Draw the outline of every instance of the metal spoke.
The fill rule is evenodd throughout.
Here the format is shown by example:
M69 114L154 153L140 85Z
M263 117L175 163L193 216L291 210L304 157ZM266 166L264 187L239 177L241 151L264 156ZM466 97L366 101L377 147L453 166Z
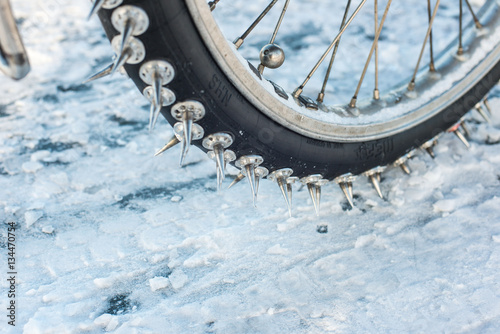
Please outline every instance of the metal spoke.
M340 38L352 21L357 15L367 0L362 0L354 12L335 38L316 64L303 82L294 92L293 95L296 98L298 98L302 92L305 86L314 74L318 68L322 63L328 54Z
M423 45L422 46L412 78L409 84L408 85L408 90L411 91L414 89L415 85L415 81L416 77L419 67L425 48L425 46L432 30L432 26L441 0L437 0L436 4L435 4L431 18L429 22L429 26L427 30Z
M286 0L280 16L277 23L272 36L270 40L269 44L274 44L278 31L280 27L289 4L290 0ZM259 72L262 74L265 67L262 63L261 63L258 68Z
M378 40L376 40L375 43L375 85L373 94L373 98L377 101L380 97L380 94L378 88ZM374 31L376 32L378 28L378 1L374 0Z
M335 47L325 76L322 88L319 94L318 95L317 101L321 103L323 102L327 83L330 76L330 74L338 49L340 41L340 37L339 40L335 43ZM352 0L348 0L344 14L341 25L339 29L340 31L345 24L345 23L350 6Z
M432 28L429 37L430 57L429 69L431 72L435 72L434 58L433 55L433 47ZM430 0L427 0L428 17L429 23L431 19L431 5Z
M242 45L245 39L251 32L260 22L276 3L279 0L273 0L256 19L244 33L232 43L236 44L235 45L237 50Z
M360 79L355 93L349 105L351 108L355 108L356 106L357 97L359 93L361 86L373 53L378 41L381 32L388 12L391 4L393 0L389 0L387 4L383 15L382 18L375 35L374 41L371 48Z
M463 10L463 0L459 0L459 44L457 52L457 55L461 55L463 54L462 35L462 28Z
M482 26L474 12L468 0L465 0L466 3L473 18L475 25L477 29L481 29L482 27Z

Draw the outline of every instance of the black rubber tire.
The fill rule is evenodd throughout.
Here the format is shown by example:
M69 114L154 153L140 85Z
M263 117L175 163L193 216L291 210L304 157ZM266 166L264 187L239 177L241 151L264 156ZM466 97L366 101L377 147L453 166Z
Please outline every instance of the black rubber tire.
M234 135L234 142L230 148L239 156L251 154L261 155L264 159L263 166L271 171L283 168L292 168L295 176L302 177L313 174L320 174L330 180L342 174L350 172L356 175L377 166L383 166L391 163L408 152L453 126L463 115L473 108L500 79L500 63L496 64L486 76L468 92L436 116L404 132L378 140L349 143L328 142L309 138L284 127L272 120L254 107L227 78L214 60L204 44L194 24L184 1L180 0L142 1L124 1L124 3L141 7L149 14L150 26L147 32L137 37L144 43L146 50L146 62L150 60L163 59L168 61L175 67L176 75L174 79L168 86L176 95L177 101L196 100L202 103L206 109L206 116L198 122L205 130L205 135L218 132L229 132ZM99 15L109 40L119 33L111 25L110 18L113 10L101 10ZM125 65L126 71L142 93L146 85L139 77L138 72L141 65ZM176 121L170 114L170 107L163 107L162 114L172 126ZM204 150L200 140L192 143Z

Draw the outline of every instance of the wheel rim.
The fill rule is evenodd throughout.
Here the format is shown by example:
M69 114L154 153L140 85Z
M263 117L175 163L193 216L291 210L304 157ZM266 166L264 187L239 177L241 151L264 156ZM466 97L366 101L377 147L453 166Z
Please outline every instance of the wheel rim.
M454 57L457 43L450 44L436 59L436 63L439 67L439 74L447 80L436 80L436 76L426 70L420 70L416 89L408 95L406 86L397 86L380 100L373 102L361 102L354 109L347 106L325 107L329 112L310 110L304 107L299 107L292 94L288 93L288 100L278 95L275 87L268 81L259 79L248 65L247 61L237 53L235 47L226 41L204 0L187 0L187 5L197 27L209 50L218 64L243 95L257 108L269 117L282 125L310 138L336 142L352 142L379 139L402 132L434 116L450 105L477 83L500 59L500 20L497 14L499 6L494 2L486 3L477 15L484 25L482 31L486 34L479 34L472 28L464 30L463 38L469 50L467 61ZM337 108L348 117L342 116L332 111ZM352 113L360 113L363 117L352 117Z

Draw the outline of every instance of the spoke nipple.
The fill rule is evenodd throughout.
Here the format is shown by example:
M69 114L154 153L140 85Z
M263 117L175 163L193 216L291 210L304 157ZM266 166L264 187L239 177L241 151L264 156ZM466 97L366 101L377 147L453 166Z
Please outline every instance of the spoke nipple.
M299 86L293 93L293 97L297 99L298 99L301 94L302 94L303 90L303 86Z
M323 103L325 94L322 92L321 91L318 95L317 99L318 103Z
M408 85L407 89L410 91L413 91L415 88L415 82L413 79Z
M356 108L357 98L356 96L353 96L349 104L349 107L352 108Z
M380 93L378 89L374 89L373 95L373 99L375 100L379 100L380 98Z
M243 43L244 41L245 40L240 37L238 38L233 42L237 50L238 49L239 49Z

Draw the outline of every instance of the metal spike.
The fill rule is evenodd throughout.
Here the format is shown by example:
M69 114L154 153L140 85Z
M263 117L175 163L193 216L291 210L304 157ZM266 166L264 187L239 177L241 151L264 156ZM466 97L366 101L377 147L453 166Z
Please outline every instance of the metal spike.
M217 175L217 187L219 191L221 189L222 181L225 177L225 170L227 162L230 159L234 160L235 156L230 156L229 157L230 153L226 154L225 149L230 146L233 142L233 136L228 133L223 132L219 132L208 136L203 140L202 144L205 149L211 150L207 154L214 159L216 163Z
M379 166L365 172L364 175L365 175L369 178L373 185L376 191L380 198L384 199L380 186L380 177L381 173L385 170L385 167L383 167Z
M315 211L317 216L319 216L319 207L318 198L316 195L316 185L312 183L308 183L307 186L308 190L314 206Z
M405 173L409 175L411 174L411 170L409 168L406 164L407 163L402 162L404 163L402 163L399 165L400 167L404 172Z
M133 35L133 34L136 24L135 20L129 17L130 18L127 18L124 24L123 29L121 34L121 38L120 53L122 53L128 45Z
M111 74L114 66L114 63L112 63L108 65L108 66L97 73L93 75L84 81L83 84L89 83L90 82L107 76Z
M95 0L93 4L92 8L87 18L87 20L91 20L90 19L95 13L101 9L103 5L106 0Z
M464 120L461 120L460 125L463 131L465 136L468 138L472 137L471 136L471 132L466 124Z
M354 181L355 177L352 173L347 173L338 177L333 181L338 184L343 192L351 207L354 208L353 200L352 183Z
M181 155L180 166L182 167L190 146L193 139L193 123L197 121L202 118L205 114L205 110L204 105L197 101L183 101L185 102L180 102L171 107L171 112L172 116L177 120L181 122L182 128L182 133L176 133L182 137L182 151ZM195 128L200 128L202 129L199 125ZM203 135L204 134L201 134L202 137L197 139L202 139Z
M220 145L215 145L213 150L215 155L216 166L217 174L217 189L220 190L222 186L222 181L224 180L225 176L225 169L224 148Z
M287 191L290 204L291 208L293 203L292 198L292 184L294 184L298 179L299 181L298 177L288 177L286 181Z
M182 151L181 155L180 166L182 167L186 156L187 156L192 139L192 132L193 120L190 116L189 113L185 113L182 122L184 130L183 134L182 147Z
M160 155L169 149L180 143L180 141L175 134L164 147L157 152L156 151L155 156L159 156Z
M433 147L431 146L426 148L425 149L428 154L429 154L432 159L436 158L435 157L435 154L433 150Z
M394 166L399 167L407 174L411 174L411 170L409 168L406 164L407 160L411 158L414 154L414 151L412 151L404 155L398 159L394 162Z
M303 184L307 185L308 191L314 206L315 210L317 216L319 216L320 209L321 189L322 185L328 182L328 180L323 179L322 175L318 174L315 174L302 178L301 181Z
M115 73L117 69L121 68L131 57L133 53L133 51L130 47L126 47L125 49L121 51L119 55L116 59L111 70L111 75Z
M153 75L153 79L152 88L153 94L151 108L150 112L149 127L149 131L152 131L154 128L161 110L163 105L162 96L162 83L161 78L156 71Z
M282 195L285 200L288 210L290 218L292 215L292 205L287 186L286 180L284 178L280 178L276 180L281 191ZM291 189L290 192L291 194Z
M228 189L229 189L238 183L244 178L245 178L245 175L244 174L240 172L232 182L229 186Z
M384 197L381 191L380 184L376 175L370 175L370 179L376 191L380 198L384 199Z
M352 199L349 192L348 187L346 183L339 183L339 185L345 196L348 201L349 205L350 203L351 208L354 208L353 200Z
M433 148L433 147L437 145L437 137L434 137L434 138L426 142L422 145L420 147L421 149L426 151L430 156L433 160L435 158L435 154Z
M488 98L485 98L483 101L484 107L485 105L486 111L490 114L488 115L492 115L492 110L490 105L489 102Z
M264 167L260 167L260 166L255 168L255 186L256 184L255 193L255 199L257 199L258 192L261 179L266 177L269 173L268 169Z
M470 144L462 132L458 129L457 129L453 131L453 132L467 148L468 149L470 148Z
M236 162L235 165L241 169L241 171L248 179L252 193L254 206L256 206L257 188L256 174L257 174L255 169L263 162L263 157L256 155L249 155L240 157Z
M251 164L249 164L244 167L247 178L251 188L253 199L254 208L256 205L256 179L255 170L253 165Z
M287 180L293 172L293 170L289 168L284 168L272 172L268 178L272 181L276 181L279 187L284 198L288 209L289 215L291 218L291 208L292 210L291 201L291 183L289 188Z
M478 104L474 107L483 118L486 122L490 124L492 123L491 119L486 111L482 108L480 104ZM486 102L485 105L486 107Z

